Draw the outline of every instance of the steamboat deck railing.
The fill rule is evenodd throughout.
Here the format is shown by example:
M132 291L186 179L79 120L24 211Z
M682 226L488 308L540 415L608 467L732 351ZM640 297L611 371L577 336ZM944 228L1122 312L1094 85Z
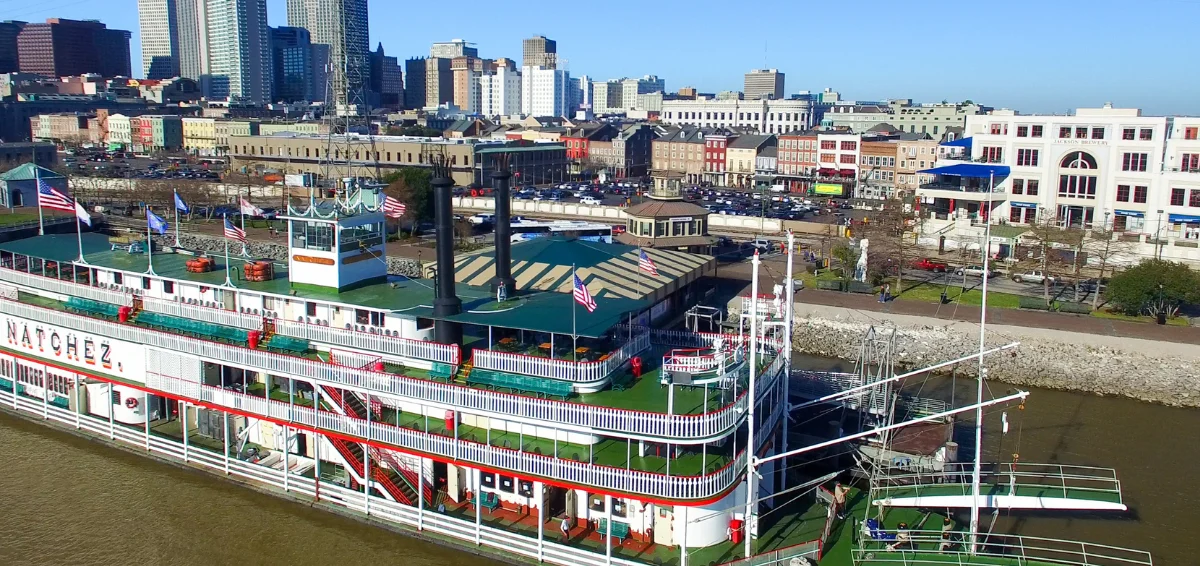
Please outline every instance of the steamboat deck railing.
M586 362L556 359L490 350L476 350L473 355L473 363L476 368L555 379L577 383L594 383L602 380L618 370L635 355L649 348L651 343L649 333L641 331L605 359Z

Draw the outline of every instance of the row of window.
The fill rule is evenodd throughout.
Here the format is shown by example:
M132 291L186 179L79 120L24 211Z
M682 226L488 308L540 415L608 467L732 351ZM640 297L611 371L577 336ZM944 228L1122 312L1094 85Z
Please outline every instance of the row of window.
M816 162L816 153L811 151L804 152L802 151L786 151L779 154L779 160L784 161L814 163Z
M1191 189L1190 191L1180 188L1173 188L1170 197L1170 206L1184 206L1186 197L1187 206L1190 207L1200 208L1200 189Z
M292 147L283 148L279 147L273 148L269 146L243 146L233 146L234 152L246 155L301 157L299 148L295 148L294 156ZM393 152L389 151L384 152L374 151L374 161L393 162ZM303 158L321 158L323 151L319 148L307 148L303 149ZM395 152L395 162L401 162L414 163L412 152L403 153ZM372 152L355 150L352 159L371 159ZM334 149L334 159L342 159L350 154L348 150L345 157L340 149ZM415 163L425 163L425 153L417 152ZM457 159L458 155L449 155L450 166L458 166ZM463 154L463 166L469 166L471 157Z
M1122 154L1122 171L1133 172L1144 172L1148 170L1149 164L1149 153L1140 153L1127 152ZM1092 169L1097 169L1095 160L1089 156L1083 158L1083 152L1072 152L1062 159L1061 166L1065 168ZM1016 166L1038 167L1040 163L1040 150L1035 149L1017 148ZM999 163L1003 161L1003 147L987 146L982 149L981 157L984 162L993 163ZM1197 155L1196 165L1200 166L1200 155ZM1189 154L1183 154L1186 160Z
M880 167L885 167L894 168L896 163L895 157L887 156L863 155L861 158L861 165Z
M1063 139L1084 139L1101 140L1105 139L1106 128L1097 126L1060 126L1058 138ZM1122 140L1131 141L1135 140L1146 141L1153 141L1153 128L1122 128ZM1042 138L1044 131L1042 125L1017 125L1016 130L1016 137L1023 138ZM991 135L1008 135L1008 125L1000 123L990 124L989 131ZM1194 137L1186 139L1197 139Z
M795 139L781 138L779 141L781 148L788 149L803 149L807 150L811 149L815 149L816 140L810 139Z
M747 120L758 121L765 115L760 112L723 112L710 111L706 112L667 112L666 119L695 120ZM803 122L806 118L806 113L795 112L765 113L766 120L771 121L779 120L785 122Z

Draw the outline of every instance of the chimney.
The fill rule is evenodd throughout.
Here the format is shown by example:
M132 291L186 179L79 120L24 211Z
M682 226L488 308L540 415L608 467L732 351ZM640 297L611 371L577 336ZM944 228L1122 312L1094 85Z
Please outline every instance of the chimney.
M511 297L515 296L517 291L515 281L511 273L511 206L510 183L511 174L509 170L507 156L501 155L496 160L495 171L491 174L495 209L494 221L495 267L496 275L491 285L494 293L502 282L505 286L507 296Z
M453 182L443 156L435 156L432 161L434 163L432 184L434 193L436 237L437 293L434 302L434 316L439 317L453 316L462 312L462 302L456 295L455 287L454 244L454 233L452 203L451 199ZM462 345L463 331L461 323L439 320L435 321L435 338L438 343Z

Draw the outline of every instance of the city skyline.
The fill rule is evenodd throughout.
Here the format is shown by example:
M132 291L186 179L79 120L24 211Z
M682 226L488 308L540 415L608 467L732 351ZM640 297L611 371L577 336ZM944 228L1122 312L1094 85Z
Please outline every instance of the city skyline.
M542 1L519 13L496 12L494 5L468 0L463 13L478 13L490 6L489 17L431 26L396 27L395 22L403 21L405 6L376 1L370 4L370 46L382 42L388 52L404 58L426 54L431 43L459 38L476 43L482 57L521 59L522 41L539 33L558 42L559 56L573 76L584 74L597 80L658 74L673 87L693 86L702 91L741 90L744 74L754 68L777 68L788 76L785 95L831 87L853 101L908 97L920 102L971 100L1028 113L1062 113L1111 101L1115 106L1140 108L1149 114L1200 114L1200 102L1190 94L1200 91L1200 77L1177 71L1170 53L1189 53L1196 43L1182 26L1200 16L1200 2L1146 0L1137 11L1117 18L1096 3L1073 0L1049 4L1015 0L1001 13L980 6L944 3L954 14L940 13L935 5L920 13L900 10L881 2L860 2L855 13L819 15L818 19L843 22L859 17L855 25L880 28L870 36L844 38L831 27L813 26L812 45L794 47L776 36L804 37L795 31L697 32L710 24L715 11L702 9L710 2L664 0L654 11L669 18L671 24L646 35L618 22L601 32L577 33L580 23L557 10L541 9ZM87 3L14 10L3 18L37 22L46 18L99 19L111 28L132 30L131 54L134 62L142 60L136 3L129 0L97 0ZM814 21L802 6L767 1L754 12L721 13L720 22L729 29L754 30L764 12L776 14L769 21ZM267 0L269 25L287 25L286 0ZM882 51L879 44L888 42L884 22L904 39ZM620 3L632 17L644 10L644 4ZM1063 38L1091 38L1086 46ZM719 41L720 50L706 47L708 41ZM134 64L135 75L142 75L141 65ZM1040 19L1028 19L1034 8Z

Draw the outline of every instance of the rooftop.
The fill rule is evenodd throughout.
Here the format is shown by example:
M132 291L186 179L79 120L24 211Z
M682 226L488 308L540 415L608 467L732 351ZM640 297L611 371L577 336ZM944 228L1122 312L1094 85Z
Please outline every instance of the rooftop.
M1 174L0 175L0 181L19 181L34 180L38 178L60 178L64 176L50 169L29 163L25 163Z

